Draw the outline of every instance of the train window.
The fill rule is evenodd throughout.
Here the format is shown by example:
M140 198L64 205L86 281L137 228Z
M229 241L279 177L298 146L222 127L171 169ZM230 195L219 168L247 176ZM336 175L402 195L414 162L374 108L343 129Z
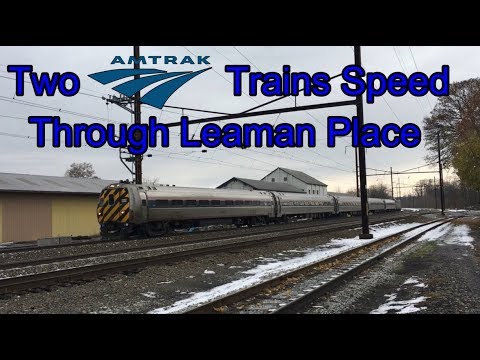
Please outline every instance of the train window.
M114 197L113 195L109 195L109 197L108 204L110 205L114 205L115 201Z
M98 206L100 206L100 207L104 205L104 203L105 203L103 198L100 198L99 201Z
M197 201L195 200L186 200L185 203L186 206L197 206Z
M233 200L225 200L225 205L228 206L233 206L234 204Z
M260 201L253 201L253 205L258 206L260 206L260 204L261 206Z
M183 200L171 200L171 205L174 206L183 206Z
M200 206L209 206L210 204L209 200L200 200L198 201L199 205Z
M142 200L142 206L147 206L147 204L146 200Z
M169 201L167 200L155 200L155 206L158 207L167 206L169 205Z
M214 206L220 206L221 203L220 200L211 200L211 205Z
M238 201L235 201L235 205L240 206L244 205L244 201L240 200L236 200Z

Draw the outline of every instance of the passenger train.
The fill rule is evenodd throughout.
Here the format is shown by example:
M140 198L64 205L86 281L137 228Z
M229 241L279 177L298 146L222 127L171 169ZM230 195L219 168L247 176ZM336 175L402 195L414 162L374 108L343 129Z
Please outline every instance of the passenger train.
M348 196L317 196L301 193L292 193L269 191L195 188L164 186L140 185L119 182L106 187L101 192L97 209L97 214L102 236L106 238L116 236L126 238L131 235L158 236L169 232L174 229L219 224L233 224L237 226L285 222L293 218L320 218L344 214L349 215L356 215L361 213L361 198ZM368 208L370 213L401 210L400 200L368 198Z

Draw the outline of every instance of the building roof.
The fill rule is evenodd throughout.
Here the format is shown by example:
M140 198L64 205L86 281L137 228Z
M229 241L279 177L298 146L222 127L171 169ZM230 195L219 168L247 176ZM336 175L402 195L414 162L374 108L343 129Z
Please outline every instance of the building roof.
M242 182L252 187L256 190L278 191L282 192L305 193L302 190L292 185L284 183L266 182L267 181L249 179L243 178L234 177L219 186L216 188L220 188L232 181L237 180Z
M114 180L93 179L64 177L7 173L0 173L0 192L28 192L51 193L65 193L88 194L99 194L104 187L110 184L118 182Z
M326 186L327 186L325 183L321 182L314 178L308 175L303 172L286 168L279 167L279 169L283 170L291 175L307 184L313 185Z

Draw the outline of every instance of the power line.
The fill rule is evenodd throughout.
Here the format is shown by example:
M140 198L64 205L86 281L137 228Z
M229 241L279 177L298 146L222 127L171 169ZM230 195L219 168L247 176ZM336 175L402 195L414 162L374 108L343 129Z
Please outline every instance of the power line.
M418 69L417 63L414 56L413 52L411 48L411 46L409 46L410 53L414 62L415 68L416 68L418 72L420 72L419 67ZM431 110L433 110L433 107L429 99L428 94L430 93L427 93L427 95L425 97L427 100L429 104Z

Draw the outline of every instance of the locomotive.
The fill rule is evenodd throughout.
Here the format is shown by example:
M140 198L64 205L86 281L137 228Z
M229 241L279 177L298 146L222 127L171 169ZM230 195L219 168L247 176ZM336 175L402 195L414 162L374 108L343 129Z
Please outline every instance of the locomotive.
M316 219L344 214L349 216L361 214L361 198L350 196L322 196L299 193L288 193L272 191L194 188L167 186L142 185L123 183L115 183L104 188L100 195L97 210L97 215L102 237L118 236L124 238L134 235L153 237L163 235L174 229L222 224L233 224L237 226L286 222L293 218L309 218ZM369 213L401 210L400 200L368 198Z

